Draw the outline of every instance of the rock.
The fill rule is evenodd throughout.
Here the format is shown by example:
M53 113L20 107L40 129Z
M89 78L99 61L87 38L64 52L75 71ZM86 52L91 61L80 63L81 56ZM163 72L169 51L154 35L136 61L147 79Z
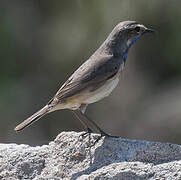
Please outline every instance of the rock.
M11 179L53 179L57 180L61 179L82 180L86 179L88 180L97 179L134 180L158 180L162 179L179 180L181 179L181 146L168 143L150 142L138 140L132 140L117 138L103 138L94 146L90 148L90 145L97 139L98 135L96 134L92 134L90 139L88 136L83 138L79 135L82 133L70 132L61 132L54 141L49 143L50 144L36 147L31 147L27 145L7 144L0 144L0 179L8 180Z

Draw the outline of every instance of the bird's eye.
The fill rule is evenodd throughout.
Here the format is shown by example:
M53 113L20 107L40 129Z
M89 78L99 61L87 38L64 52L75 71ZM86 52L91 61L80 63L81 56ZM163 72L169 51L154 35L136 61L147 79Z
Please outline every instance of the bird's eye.
M135 26L135 30L138 34L140 30L140 27L138 25L136 28Z

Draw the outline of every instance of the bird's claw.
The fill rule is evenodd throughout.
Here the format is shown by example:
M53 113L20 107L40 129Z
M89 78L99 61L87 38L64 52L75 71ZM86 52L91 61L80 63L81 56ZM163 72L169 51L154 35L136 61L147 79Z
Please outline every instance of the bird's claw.
M98 143L101 138L103 137L107 138L105 137L112 138L119 138L119 136L113 136L106 133L102 130L100 130L100 132L101 134L91 146L92 147L97 143Z
M89 128L87 128L87 131L79 135L79 139L81 136L82 138L86 137L86 136L91 134L92 133L94 132Z

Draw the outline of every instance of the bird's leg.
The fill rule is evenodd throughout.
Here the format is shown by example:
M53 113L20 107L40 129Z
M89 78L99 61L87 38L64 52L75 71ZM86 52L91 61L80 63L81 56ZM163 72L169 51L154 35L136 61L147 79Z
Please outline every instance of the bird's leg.
M92 133L93 131L88 125L87 123L86 123L80 118L78 113L76 112L78 111L74 111L72 110L73 113L80 122L82 123L85 128L86 130L87 128L87 132L84 133L79 136L83 136L83 137L87 135L88 134Z
M84 114L85 114L86 109L88 105L86 104L82 104L79 109L80 109L81 113ZM88 127L87 128L87 132L86 132L81 136L84 136L88 134L89 135L94 132L92 131L93 130Z
M85 122L90 123L101 133L101 137L100 135L93 145L95 145L101 138L105 136L106 137L118 138L118 136L113 136L108 134L101 129L94 121L90 119L84 114L79 110L75 110L76 113L79 118L80 119Z
M115 137L117 136L113 136L108 134L104 131L92 120L88 118L85 114L81 113L80 112L81 116L85 117L83 118L85 119L89 122L96 127L96 128L100 133L102 138L103 136L110 137Z

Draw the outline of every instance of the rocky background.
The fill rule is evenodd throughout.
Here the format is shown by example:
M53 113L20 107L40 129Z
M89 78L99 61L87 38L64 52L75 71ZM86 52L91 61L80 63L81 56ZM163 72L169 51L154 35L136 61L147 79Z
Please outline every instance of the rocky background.
M103 138L94 146L90 148L91 143L94 143L98 136L97 134L91 135L90 140L88 137L84 138L80 137L81 133L69 132L63 132L58 135L56 139L47 145L32 147L27 145L7 144L0 144L0 179L4 180L11 179L32 179L37 180L49 179L58 180L62 179L81 180L90 180L94 179L103 180L151 180L164 179L181 180L181 146L168 143L162 143L116 138Z

